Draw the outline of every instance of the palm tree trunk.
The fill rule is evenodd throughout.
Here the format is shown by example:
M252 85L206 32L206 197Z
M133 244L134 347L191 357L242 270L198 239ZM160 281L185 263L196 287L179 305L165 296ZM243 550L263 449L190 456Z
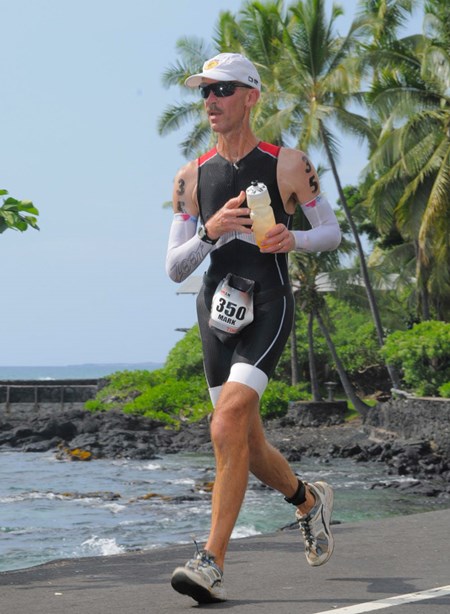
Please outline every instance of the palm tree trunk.
M323 124L324 123L320 122L320 130L322 141L324 145L331 168L343 209L353 234L359 257L361 275L364 283L369 305L376 331L379 346L383 348L384 342L384 332L376 300L370 280L364 252L361 240L352 216L345 196L342 187L332 152L330 148ZM392 383L395 388L400 388L400 381L395 369L391 365L386 365Z
M291 385L293 386L297 385L299 381L298 358L298 354L296 336L296 317L294 317L290 338L291 340Z
M431 318L429 295L427 282L428 280L428 272L424 260L423 253L417 241L415 241L414 246L415 246L416 262L416 274L418 293L417 309L419 320L430 320Z
M314 402L318 402L322 401L322 399L319 388L314 350L313 326L314 320L314 313L311 311L309 315L308 322L308 348L309 368L310 374L311 390Z
M319 311L316 309L314 313L327 344L336 366L340 380L347 398L352 402L356 410L360 413L363 418L365 417L370 407L366 404L357 396L349 379L342 363L337 353L333 342L326 326Z
M420 299L422 315L421 319L428 322L431 318L429 295L427 284L423 282L420 292L421 299Z

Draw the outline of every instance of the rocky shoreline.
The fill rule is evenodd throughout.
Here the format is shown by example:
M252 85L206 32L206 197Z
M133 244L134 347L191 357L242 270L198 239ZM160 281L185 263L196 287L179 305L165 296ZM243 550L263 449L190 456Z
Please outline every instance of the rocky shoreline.
M429 404L399 408L399 403L392 402L375 407L364 422L360 419L347 422L335 420L309 426L307 420L299 419L297 406L283 418L267 421L265 425L268 440L292 462L299 462L304 457L317 457L332 464L334 458L350 458L356 463L376 462L380 464L380 481L372 486L404 489L432 497L450 497L450 442L448 413L450 409L449 403L439 405L435 416ZM212 452L209 436L209 425L206 419L194 424L183 424L179 430L169 429L159 422L143 417L127 415L120 412L92 413L84 410L81 403L61 409L52 404L42 405L36 410L25 404L17 404L12 413L0 409L0 449L12 449L35 453L53 451L60 460L87 460L99 458L120 458L153 459L163 454L175 454L181 452ZM384 475L399 476L399 481L383 483ZM423 413L429 428L420 427L420 417ZM431 414L442 423L429 426ZM414 426L404 425L409 420Z

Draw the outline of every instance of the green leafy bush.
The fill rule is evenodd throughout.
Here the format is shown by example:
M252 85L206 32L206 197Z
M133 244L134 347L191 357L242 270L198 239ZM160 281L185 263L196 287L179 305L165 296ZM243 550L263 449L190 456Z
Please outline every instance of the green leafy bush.
M95 399L91 399L85 402L85 408L90 411L95 412L100 411L104 411L108 408L106 408L104 403L96 398Z
M124 405L123 412L139 414L161 420L170 424L178 424L180 420L196 421L212 410L204 378L197 377L186 380L177 380L170 378L154 386L147 388L138 396Z
M181 379L168 376L166 368L151 372L145 371L129 371L119 372L108 377L107 383L98 393L95 399L87 401L85 405L89 411L106 411L114 409L131 414L139 414L173 426L179 425L181 421L197 421L212 411L212 407L204 375ZM265 419L285 415L290 401L310 398L306 388L306 384L293 387L279 381L270 381L262 400L261 413Z
M187 379L193 376L203 375L203 355L198 325L194 325L174 347L170 350L164 366L164 372L171 377Z
M96 398L86 402L85 407L91 411L106 411L115 409L126 413L143 415L171 425L178 425L183 420L195 421L202 417L211 410L209 396L203 375L186 379L177 379L168 375L165 369L150 371L128 371L118 372L106 378L106 384L98 393Z
M445 385L450 379L450 324L439 321L428 321L414 325L412 329L405 331L397 331L388 336L382 352L388 362L401 369L403 379L407 387L417 394L422 396L437 395L441 386Z
M282 416L287 413L289 401L294 401L311 398L306 389L306 384L294 386L290 386L280 381L270 381L261 400L261 413L262 417L268 419Z
M440 386L439 389L440 396L444 398L450 398L450 381L449 381Z
M164 377L162 370L148 371L144 370L126 371L117 372L105 378L105 385L100 389L95 398L86 402L85 407L91 411L106 411L114 409L122 410L124 405L141 394L148 388L163 382Z
M375 328L368 310L352 307L343 301L327 295L327 302L329 314L329 321L332 326L331 335L339 356L349 374L356 373L369 365L381 364L381 361ZM333 364L331 356L328 361ZM317 334L322 337L321 333Z

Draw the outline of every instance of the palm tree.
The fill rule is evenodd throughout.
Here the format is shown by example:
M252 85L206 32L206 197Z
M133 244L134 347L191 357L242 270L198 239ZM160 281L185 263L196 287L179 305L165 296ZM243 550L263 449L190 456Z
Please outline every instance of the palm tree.
M450 198L450 39L447 26L450 15L448 3L438 0L427 2L425 22L430 29L431 37L416 36L394 43L383 51L383 55L378 60L380 69L371 90L369 99L377 121L384 124L377 147L372 154L369 169L376 178L368 193L368 202L378 226L383 229L395 224L405 241L411 245L415 253L415 273L419 295L418 309L423 319L430 319L432 308L436 317L444 319L449 316L450 300L450 247L448 239L450 228L449 202Z
M297 144L300 149L307 151L313 146L323 145L337 188L341 206L351 228L359 258L360 273L366 292L380 347L384 344L385 334L370 277L362 242L345 195L337 168L337 141L331 125L338 126L344 131L373 142L375 135L364 117L349 110L349 103L357 99L360 86L360 72L354 69L357 65L354 59L359 40L366 32L370 20L363 18L354 20L346 37L334 37L334 22L342 12L334 5L328 22L325 16L325 0L306 0L290 7L290 18L285 30L284 78L282 84L285 92L284 103L290 106L291 121L289 127L290 134L297 137ZM389 373L394 386L398 387L398 377L394 369L388 366Z
M398 29L405 25L415 7L419 4L419 0L359 0L359 17L366 22L370 38L371 38L369 49L377 49L382 52L386 46L395 44L398 39Z
M308 318L308 360L312 395L315 402L321 401L322 399L319 386L314 349L314 336L313 332L314 316L314 310L317 304L319 310L323 300L318 291L317 284L317 277L321 268L319 263L319 259L314 258L311 254L291 254L290 259L290 276L293 283L295 299L301 310ZM294 325L292 336L296 340L296 331Z
M363 416L369 407L357 396L334 346L326 321L327 306L324 297L322 278L326 274L330 288L325 288L326 291L342 290L342 285L345 285L347 299L351 286L347 283L339 284L340 258L341 254L350 255L354 250L354 245L350 239L348 223L344 219L341 223L343 237L339 252L324 252L319 254L297 253L290 253L290 276L293 283L294 293L297 304L308 319L307 329L308 333L308 361L310 373L311 390L314 402L322 400L318 381L314 348L314 335L313 330L314 320L318 323L334 361L342 386L347 396ZM307 222L300 210L295 215L294 224L301 229L306 229ZM295 337L295 326L292 335Z
M316 320L326 341L327 345L336 367L342 386L347 397L353 404L356 410L364 417L369 407L357 395L348 377L342 362L338 355L323 314L326 314L326 304L323 294L319 291L318 278L320 272L325 270L332 271L338 266L338 259L334 252L317 255L295 253L290 256L290 267L291 277L294 281L296 301L308 318L308 350L311 386L314 401L320 401L321 397L316 373L314 353L313 322Z

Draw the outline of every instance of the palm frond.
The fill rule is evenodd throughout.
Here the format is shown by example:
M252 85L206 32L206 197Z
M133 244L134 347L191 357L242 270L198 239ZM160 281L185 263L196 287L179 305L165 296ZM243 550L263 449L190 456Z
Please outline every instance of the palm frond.
M188 135L180 144L180 149L184 157L189 158L195 158L212 145L211 140L211 130L208 122L204 120L204 121L196 123Z
M193 120L197 120L202 114L202 106L201 102L195 102L190 104L177 104L168 106L158 121L158 131L161 136L165 136L175 130L178 130L183 124Z

